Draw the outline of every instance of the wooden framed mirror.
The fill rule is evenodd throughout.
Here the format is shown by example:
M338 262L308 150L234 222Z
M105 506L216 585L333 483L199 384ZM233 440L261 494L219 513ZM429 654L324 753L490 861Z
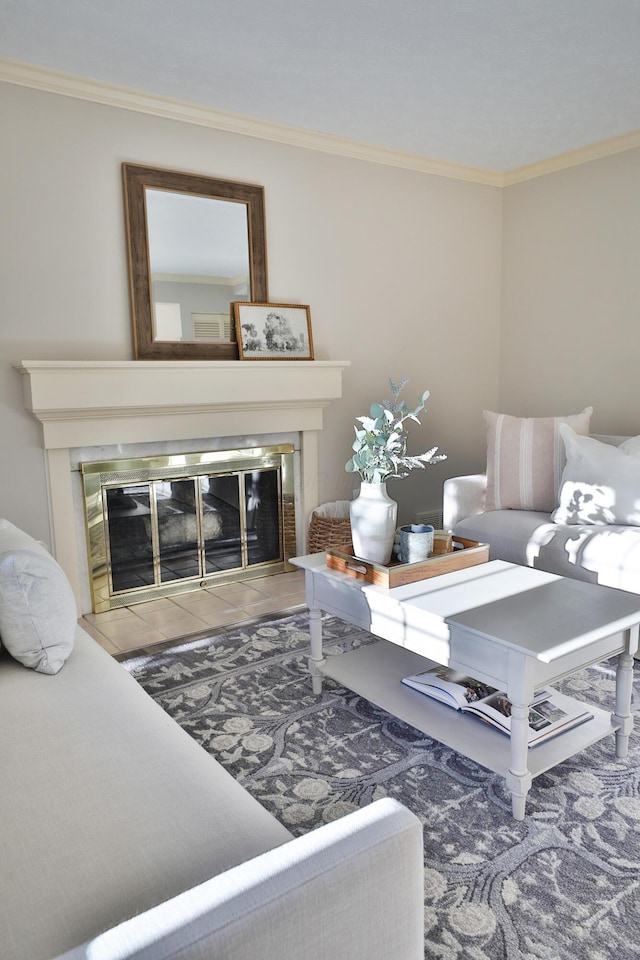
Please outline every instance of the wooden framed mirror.
M234 301L268 302L266 255L266 241L263 187L191 174L124 163L123 173L134 348L135 359L238 359L239 354L230 304Z

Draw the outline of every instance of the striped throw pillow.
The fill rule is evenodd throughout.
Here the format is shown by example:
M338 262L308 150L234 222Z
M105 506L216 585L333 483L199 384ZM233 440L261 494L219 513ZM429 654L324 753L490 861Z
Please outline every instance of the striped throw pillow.
M588 435L593 407L587 407L579 414L561 417L520 418L484 410L487 435L487 487L485 510L518 509L551 512L558 506L558 493L565 463L565 451L559 428L560 423L567 423L577 435Z

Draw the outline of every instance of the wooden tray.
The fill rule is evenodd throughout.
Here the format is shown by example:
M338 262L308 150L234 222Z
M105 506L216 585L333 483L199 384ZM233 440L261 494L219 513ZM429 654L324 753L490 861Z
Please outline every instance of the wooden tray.
M365 582L386 588L391 588L407 584L483 563L489 561L489 545L455 536L451 540L461 546L451 552L431 556L425 560L406 564L393 560L388 566L351 556L347 548L331 547L326 553L328 567L350 575Z

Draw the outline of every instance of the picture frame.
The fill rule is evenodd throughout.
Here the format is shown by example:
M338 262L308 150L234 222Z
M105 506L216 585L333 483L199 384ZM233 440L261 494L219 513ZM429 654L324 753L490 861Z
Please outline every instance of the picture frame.
M236 335L240 360L314 360L311 325L310 310L308 305L277 303L237 302L232 304Z

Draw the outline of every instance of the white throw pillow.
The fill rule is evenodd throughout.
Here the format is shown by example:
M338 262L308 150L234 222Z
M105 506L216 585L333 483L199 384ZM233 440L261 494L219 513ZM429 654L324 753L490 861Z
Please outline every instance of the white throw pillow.
M64 572L43 545L6 520L0 518L0 639L10 655L27 667L46 674L55 674L60 670L73 648L78 614L74 595Z
M632 437L624 441L618 448L619 449L634 457L640 457L640 435L635 437Z
M617 447L601 442L589 437L579 436L566 425L561 425L560 430L565 446L567 461L563 474L558 507L551 516L554 523L561 524L614 524L640 526L640 445L639 438L634 438Z
M560 423L568 423L577 433L588 434L593 407L587 407L581 413L564 417L520 418L484 410L487 436L487 485L485 503L485 510L523 509L550 513L558 505L558 492L565 460L564 448L559 431Z

